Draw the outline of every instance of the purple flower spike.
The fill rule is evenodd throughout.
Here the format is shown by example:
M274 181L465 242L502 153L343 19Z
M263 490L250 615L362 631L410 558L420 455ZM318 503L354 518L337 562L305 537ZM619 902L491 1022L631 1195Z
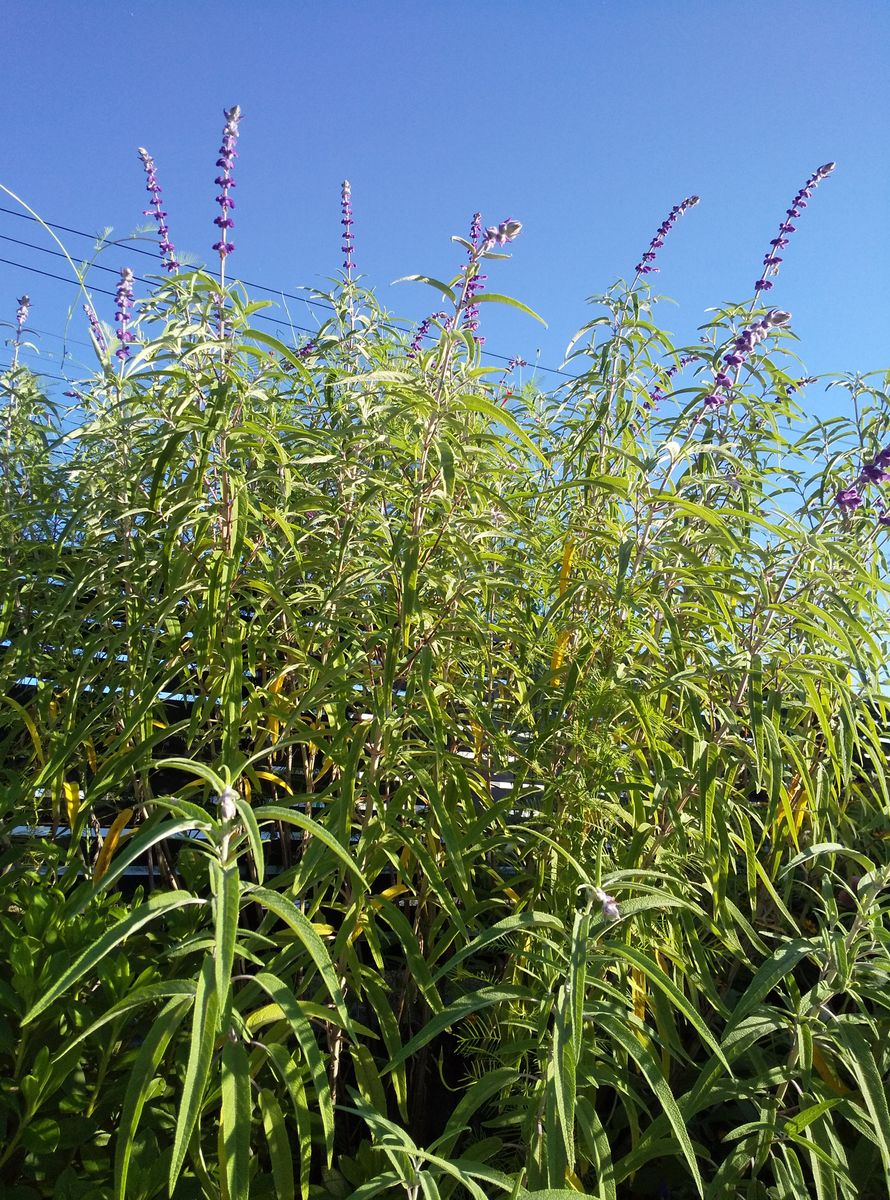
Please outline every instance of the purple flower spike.
M341 248L344 254L343 266L349 276L355 268L355 262L353 257L354 247L354 237L352 232L353 220L351 198L351 186L348 180L344 180L341 186L341 224L343 228L343 243Z
M169 237L169 229L166 223L167 214L163 207L161 189L158 182L155 163L152 157L144 147L139 147L138 154L146 172L146 188L150 196L150 208L144 211L144 215L150 215L157 222L160 252L163 266L170 272L178 270L180 265L175 258L175 248Z
M862 498L858 490L855 486L849 486L839 490L835 497L835 503L846 513L854 511L862 505Z
M95 311L90 304L84 304L83 309L88 319L92 334L100 350L103 354L107 352L107 342Z
M443 312L435 312L424 319L419 325L410 345L407 357L411 359L416 358L423 341L427 336L430 328L433 322L439 320L444 320L447 314Z
M890 526L890 514L882 504L879 509L878 524L885 526Z
M650 242L648 250L643 254L635 269L637 278L642 275L659 272L659 268L651 265L656 256L655 252L664 245L664 240L679 218L692 207L698 204L701 198L694 195L685 199L679 204L674 206Z
M795 197L790 208L785 211L788 219L779 224L779 236L770 241L770 248L764 257L762 274L755 284L755 295L772 288L771 276L778 274L779 266L783 260L777 255L776 251L788 245L788 235L796 231L790 219L799 217L802 209L806 207L809 199L817 185L834 171L836 164L831 161L819 167L808 179Z
M216 200L222 212L213 220L220 230L220 239L211 247L219 253L222 266L226 257L234 251L235 245L228 239L227 231L235 226L230 214L235 205L229 193L236 183L233 178L234 164L237 155L236 146L242 112L237 104L230 109L224 111L225 123L220 151L216 164L221 170L215 181L221 190Z
M129 343L135 340L135 335L130 331L129 326L132 311L134 274L131 268L124 268L121 272L121 278L116 290L115 298L116 306L115 318L117 323L117 334L120 344L115 353L122 363L129 358Z
M719 392L713 392L705 396L704 401L705 408L712 411L717 409L727 401L727 397Z

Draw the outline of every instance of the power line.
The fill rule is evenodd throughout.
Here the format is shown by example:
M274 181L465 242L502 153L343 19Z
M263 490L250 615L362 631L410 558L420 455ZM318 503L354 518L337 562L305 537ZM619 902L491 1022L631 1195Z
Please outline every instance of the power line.
M150 258L157 262L162 261L157 253L131 244L132 239L107 239L91 233L51 221L42 221L32 215L0 205L0 212L43 225L49 228L91 240L102 247L123 248ZM324 301L291 293L282 289L234 276L230 282L239 283L248 288L264 291L270 294L329 311L335 311L334 306ZM2 239L63 258L68 257L60 251L55 251L0 234ZM572 373L535 363L536 370L570 379L577 378ZM488 350L481 350L484 356L505 362L513 361L511 357ZM404 333L412 332L413 326L392 322L393 327ZM92 265L97 269L117 275L119 271L96 264ZM256 314L258 318L274 324L278 322L271 318ZM301 326L292 326L302 332L318 332ZM152 286L152 281L136 275L138 280ZM96 288L92 290L109 295L115 294ZM1 257L0 262L10 262ZM51 278L62 278L50 275Z

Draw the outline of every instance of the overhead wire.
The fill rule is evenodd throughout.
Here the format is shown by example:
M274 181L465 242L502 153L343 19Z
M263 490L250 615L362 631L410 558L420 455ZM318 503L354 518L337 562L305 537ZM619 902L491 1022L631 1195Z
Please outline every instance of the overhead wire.
M151 258L160 264L160 256L155 252L132 244L133 238L111 239L59 223L40 219L32 215L0 205L0 213L13 216L39 224L55 230L91 240L100 248L109 247L126 250ZM231 282L314 307L335 311L333 305L313 297L301 295L268 285L234 276ZM64 253L0 234L2 240L14 243L65 259ZM534 370L571 379L576 377L570 372L536 363ZM316 330L267 317L262 314L255 314L258 318L273 324L286 324L303 332L315 334ZM0 258L0 262L36 271L49 277L74 283L65 277L57 276ZM513 362L513 357L482 349L484 356L505 362ZM413 326L392 322L393 326L404 333L412 332ZM117 275L117 270L93 263L94 268ZM116 293L92 287L91 291L112 296ZM134 276L137 280L152 286L152 281L141 276Z

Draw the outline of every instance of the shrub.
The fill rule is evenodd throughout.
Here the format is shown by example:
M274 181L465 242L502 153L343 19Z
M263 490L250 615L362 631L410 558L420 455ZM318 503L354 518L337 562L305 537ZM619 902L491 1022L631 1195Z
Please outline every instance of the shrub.
M717 310L694 346L675 346L656 322L647 277L670 227L698 198L675 206L627 283L609 290L571 348L572 380L549 393L484 366L478 333L483 279L522 228L512 219L457 239L465 263L447 284L419 276L446 305L409 338L355 278L350 188L342 189L345 264L316 337L295 347L259 325L265 307L226 279L232 224L229 200L240 111L228 110L220 158L219 271L178 267L149 156L143 155L168 277L134 305L132 272L121 273L114 332L91 314L97 371L75 387L77 428L58 434L59 410L19 358L3 379L6 480L2 508L4 861L0 892L11 965L1 968L6 1187L29 1195L315 1196L885 1196L890 1127L887 1105L885 667L887 634L881 486L890 463L884 379L842 378L853 415L807 421L788 313L762 306L794 217L834 164L815 171L791 205L750 302ZM65 1140L61 1112L89 1094L89 1126ZM40 982L21 990L22 962Z

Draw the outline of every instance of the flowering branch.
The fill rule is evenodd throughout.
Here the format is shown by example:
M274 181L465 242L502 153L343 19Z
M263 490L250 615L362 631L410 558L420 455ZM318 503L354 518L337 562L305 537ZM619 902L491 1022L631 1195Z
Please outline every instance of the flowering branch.
M657 255L657 251L663 247L665 239L679 218L692 207L700 203L700 197L693 195L683 200L680 204L673 207L667 217L659 227L651 241L647 250L642 256L640 262L635 266L636 274L630 290L632 290L640 276L658 272L661 269L652 265Z
M776 275L783 260L778 251L784 249L788 244L789 237L797 228L790 222L801 215L801 210L806 207L809 199L818 184L834 171L837 163L829 162L819 167L807 180L794 198L791 207L786 210L786 217L779 227L778 236L771 240L770 249L764 257L762 274L755 284L755 303L760 292L771 289L773 285L770 277Z
M220 231L219 240L211 247L219 253L220 261L220 281L224 285L225 258L235 250L234 244L228 239L228 231L235 227L231 213L236 204L230 195L230 190L236 186L233 176L235 160L238 156L236 149L241 113L240 106L234 105L230 110L224 110L225 122L220 150L216 165L221 168L220 174L214 179L221 190L215 199L220 208L220 213L214 220Z
M135 340L135 336L129 327L132 313L134 272L129 268L122 268L120 280L115 295L116 308L115 317L117 324L117 336L120 344L115 353L123 366L124 361L128 359L130 354L129 345Z
M150 208L144 211L144 215L151 216L156 221L162 264L169 273L179 269L179 264L175 257L175 248L169 237L169 229L166 222L167 212L163 209L162 192L157 177L155 162L145 147L138 147L138 153L146 173L146 188L150 196Z

